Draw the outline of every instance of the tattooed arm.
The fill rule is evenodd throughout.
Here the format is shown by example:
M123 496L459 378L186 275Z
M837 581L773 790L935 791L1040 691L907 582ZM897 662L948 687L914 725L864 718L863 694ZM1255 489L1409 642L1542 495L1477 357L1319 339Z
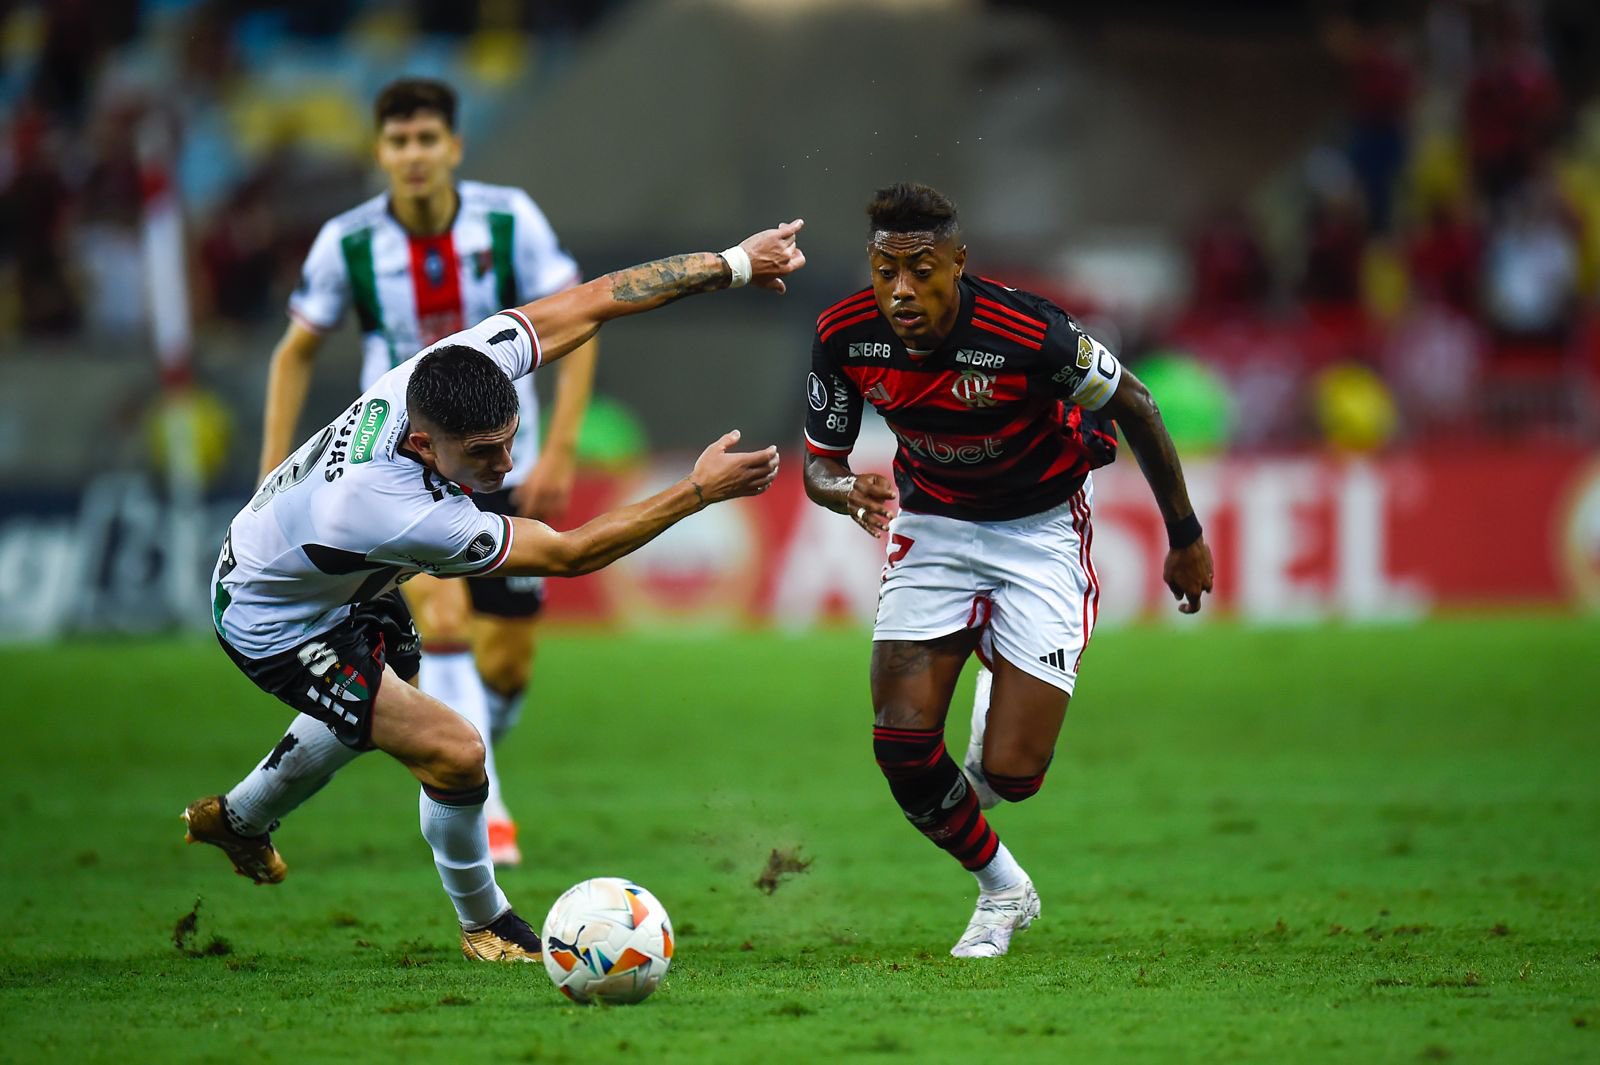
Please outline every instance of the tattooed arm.
M1163 580L1180 603L1179 609L1187 614L1200 610L1201 593L1213 591L1213 565L1210 551L1199 529L1175 448L1150 391L1125 367L1119 385L1101 411L1116 421L1153 492L1169 532L1169 538L1182 545L1168 551L1163 568Z
M582 345L609 319L651 310L691 295L729 287L734 276L728 261L719 253L704 252L677 255L620 270L521 307L539 335L543 361L547 363ZM794 241L803 224L799 219L748 237L740 246L751 260L751 283L783 292L783 277L802 267L806 259Z
M807 454L803 479L806 493L813 502L834 512L846 514L877 539L887 532L889 522L894 516L895 490L892 481L880 474L872 473L857 475L842 461L814 454Z

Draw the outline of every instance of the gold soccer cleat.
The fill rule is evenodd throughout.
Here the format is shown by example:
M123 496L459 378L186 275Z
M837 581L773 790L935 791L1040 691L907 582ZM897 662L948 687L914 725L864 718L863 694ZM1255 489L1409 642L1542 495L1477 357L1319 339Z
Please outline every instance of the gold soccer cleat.
M504 915L481 929L462 929L462 954L469 960L521 962L541 962L543 953L540 938L528 924L509 909Z
M222 796L209 796L195 800L181 814L187 825L186 843L202 842L218 847L228 856L237 874L252 880L255 884L274 884L282 882L287 872L287 865L271 842L269 832L256 837L241 836L229 827L223 807Z

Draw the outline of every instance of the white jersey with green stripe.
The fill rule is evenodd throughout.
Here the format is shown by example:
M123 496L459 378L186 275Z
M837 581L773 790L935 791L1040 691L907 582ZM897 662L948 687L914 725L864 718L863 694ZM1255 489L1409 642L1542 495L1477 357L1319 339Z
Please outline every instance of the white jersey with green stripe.
M387 192L331 219L322 228L305 261L299 286L289 299L289 314L316 333L335 329L352 306L362 334L363 358L360 385L364 389L423 347L501 309L526 303L571 286L580 280L580 271L533 200L522 189L465 181L457 184L458 210L448 230L433 236L416 236L405 229L394 215ZM523 481L537 457L538 409L531 376L517 382L523 422L513 446L513 469L506 481L507 488Z
M503 563L513 543L510 518L478 510L463 488L432 472L407 446L406 387L424 351L384 374L334 421L302 445L267 477L253 499L231 520L213 576L213 620L220 635L246 658L261 658L293 648L340 623L355 605L377 598L418 573L468 577L488 573ZM526 317L512 309L437 342L467 345L491 357L514 381L530 375L541 361L538 338Z

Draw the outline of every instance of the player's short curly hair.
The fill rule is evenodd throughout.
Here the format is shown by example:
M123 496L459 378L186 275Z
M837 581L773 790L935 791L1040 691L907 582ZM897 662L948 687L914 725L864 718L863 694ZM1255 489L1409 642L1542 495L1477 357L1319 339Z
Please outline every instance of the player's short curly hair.
M956 205L949 198L929 186L908 182L900 182L877 190L867 210L872 232L916 233L932 232L937 240L959 236L960 229Z
M510 379L492 360L482 353L465 345L449 344L432 350L420 359L409 381L406 398L409 415L414 420L421 419L445 433L458 438L501 430L511 423L519 411L517 394Z
M420 111L435 112L442 118L447 128L454 131L457 108L457 96L452 87L442 81L424 78L401 78L390 83L381 90L374 105L375 126L380 129L388 119L408 119Z

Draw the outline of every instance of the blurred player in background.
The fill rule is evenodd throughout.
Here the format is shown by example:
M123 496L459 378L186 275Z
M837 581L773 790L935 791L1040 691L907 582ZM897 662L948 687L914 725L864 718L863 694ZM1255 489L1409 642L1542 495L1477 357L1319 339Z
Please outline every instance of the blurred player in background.
M1041 910L1032 881L992 830L981 810L1002 799L1020 801L1038 792L1050 762L1097 611L1098 585L1090 559L1092 468L1110 459L1095 420L1115 419L1146 476L1167 525L1170 548L1162 575L1185 613L1195 612L1212 585L1212 563L1170 438L1146 388L1067 314L1041 297L968 275L955 204L926 185L900 184L880 190L869 207L871 285L826 309L818 320L808 381L806 489L813 502L850 517L873 537L889 536L871 662L875 758L910 822L975 875L980 891L973 918L950 952L957 957L997 957ZM976 650L993 671L992 699L979 704L964 773L944 749L944 727L953 691L967 657ZM848 463L866 400L872 403L898 438L893 484L879 474L851 474Z
M579 270L534 202L521 189L454 180L462 155L453 89L437 80L401 79L384 88L375 103L377 163L389 179L388 191L328 221L315 241L290 304L290 324L271 357L260 473L263 478L288 455L321 342L354 304L362 336L361 388L365 389L410 354L502 308L532 301L578 283ZM517 720L530 673L543 584L538 577L506 576L463 581L420 576L405 591L422 635L421 687L471 720L488 743L490 845L498 865L521 862L514 821L502 797L493 748ZM546 446L540 450L537 401L531 374L516 381L522 417L514 447L515 465L503 488L472 497L483 511L554 520L571 496L577 435L590 397L597 347L591 342L562 363Z
M799 221L759 233L725 252L682 255L611 274L458 331L386 373L337 418L277 467L229 525L213 576L213 619L223 650L252 681L299 712L293 729L244 781L225 795L197 799L184 810L189 840L221 847L238 873L262 884L282 881L287 867L269 838L272 826L364 750L383 749L421 781L420 824L462 928L461 949L468 959L532 961L541 956L539 936L514 911L494 879L485 814L488 785L483 734L442 701L409 685L419 668L419 640L398 585L418 575L576 575L602 568L708 504L765 490L778 470L777 449L735 454L736 431L707 447L688 477L661 493L560 534L538 521L483 511L472 503L474 493L498 491L513 468L520 401L511 382L580 347L606 320L651 309L689 295L753 281L782 292L782 277L805 264L795 241Z

